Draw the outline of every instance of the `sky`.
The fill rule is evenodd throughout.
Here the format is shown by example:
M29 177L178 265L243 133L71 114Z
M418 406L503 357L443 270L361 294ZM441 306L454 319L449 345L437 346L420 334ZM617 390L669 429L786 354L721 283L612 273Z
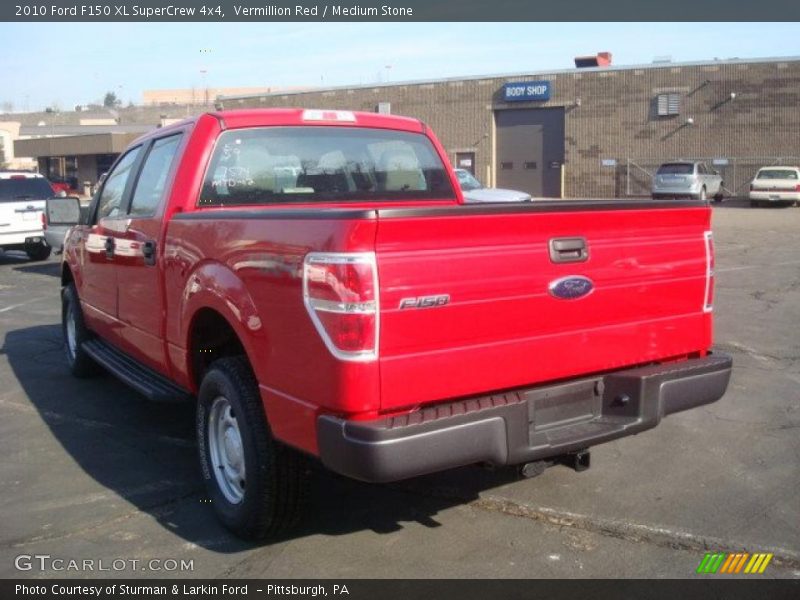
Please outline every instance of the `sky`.
M800 55L800 40L795 23L323 23L264 23L0 23L0 108L12 104L15 111L40 110L50 105L68 111L76 105L101 101L106 91L112 91L125 102L141 103L144 89L265 86L334 86L573 68L573 56L612 51L614 65L646 64L661 56L670 56L674 62L721 59Z

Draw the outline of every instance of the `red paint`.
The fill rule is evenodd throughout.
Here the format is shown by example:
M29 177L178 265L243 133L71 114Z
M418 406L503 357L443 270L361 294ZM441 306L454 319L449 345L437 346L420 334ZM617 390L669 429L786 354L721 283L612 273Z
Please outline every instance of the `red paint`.
M526 209L499 214L395 216L373 211L363 218L330 218L312 211L336 204L290 205L287 210L309 209L315 216L304 219L283 218L239 219L230 214L248 207L197 209L196 203L215 140L226 129L291 125L366 127L401 130L428 135L445 165L447 154L428 128L415 119L356 112L356 122L329 120L304 122L301 109L232 111L209 114L154 132L136 143L179 130L185 135L164 198L152 218L120 219L74 229L65 247L65 260L73 274L91 328L138 359L189 389L196 390L190 347L191 328L199 311L212 309L225 318L240 339L255 372L273 433L286 443L316 453L316 417L323 411L362 420L456 397L581 376L628 366L705 354L711 345L711 314L703 306L712 297L712 247L703 234L710 229L710 208L543 212ZM338 359L329 351L303 300L304 261L310 253L375 253L378 277L377 291L353 269L330 269L328 276L349 286L350 300L378 301L378 320L325 317L319 321L345 349L366 349L373 326L379 327L378 358L358 362ZM585 236L590 258L584 263L556 264L549 259L548 243L551 238ZM558 278L578 275L590 278L595 286L589 295L575 300L556 299L547 289ZM450 173L457 200L337 205L347 208L438 207L463 203L454 173ZM404 299L448 295L450 301L419 309ZM146 240L157 241L156 265L145 266L141 249ZM102 240L112 235L121 251L114 260L106 259ZM337 300L338 296L324 286L311 287L316 299ZM175 219L176 214L201 211L216 216L206 220Z

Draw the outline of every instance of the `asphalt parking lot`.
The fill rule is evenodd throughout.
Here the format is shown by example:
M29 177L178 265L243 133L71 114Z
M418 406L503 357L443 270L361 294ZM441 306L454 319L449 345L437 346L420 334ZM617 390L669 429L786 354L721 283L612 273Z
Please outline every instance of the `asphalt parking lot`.
M715 208L714 222L717 262L716 335L718 348L734 355L735 371L727 396L715 404L668 418L654 431L593 448L591 469L580 474L560 465L531 480L519 479L511 472L472 467L389 486L366 485L316 471L309 514L301 528L288 537L258 546L237 541L218 525L202 491L194 448L192 406L152 405L111 377L76 381L67 372L61 349L58 258L32 264L21 255L0 255L0 573L0 577L392 577L691 577L706 551L772 552L776 555L763 577L800 577L800 435L800 208L753 209L734 202ZM21 555L43 555L66 560L102 559L109 572L42 569L17 570L14 559ZM169 559L191 561L192 570L172 571Z

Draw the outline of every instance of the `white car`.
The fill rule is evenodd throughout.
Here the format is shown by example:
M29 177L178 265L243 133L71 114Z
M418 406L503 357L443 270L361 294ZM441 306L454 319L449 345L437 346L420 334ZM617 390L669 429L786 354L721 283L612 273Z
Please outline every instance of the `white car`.
M531 195L524 192L504 189L490 188L485 187L468 171L464 169L454 169L466 203L492 203L515 202L528 202L532 201Z
M54 196L54 192L47 179L38 173L12 172L0 172L0 250L21 250L26 252L31 260L44 260L49 257L51 249L45 242L43 226L43 214L46 200Z
M800 203L800 168L784 166L772 166L760 168L750 185L749 198L752 206L771 203L794 204Z

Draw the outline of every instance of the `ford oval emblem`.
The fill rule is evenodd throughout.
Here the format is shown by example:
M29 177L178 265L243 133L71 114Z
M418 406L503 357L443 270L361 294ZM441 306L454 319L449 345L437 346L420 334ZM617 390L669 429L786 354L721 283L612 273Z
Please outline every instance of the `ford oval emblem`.
M569 276L552 281L549 285L549 293L555 297L562 299L577 299L585 296L592 292L594 288L594 284L589 278L582 276Z

